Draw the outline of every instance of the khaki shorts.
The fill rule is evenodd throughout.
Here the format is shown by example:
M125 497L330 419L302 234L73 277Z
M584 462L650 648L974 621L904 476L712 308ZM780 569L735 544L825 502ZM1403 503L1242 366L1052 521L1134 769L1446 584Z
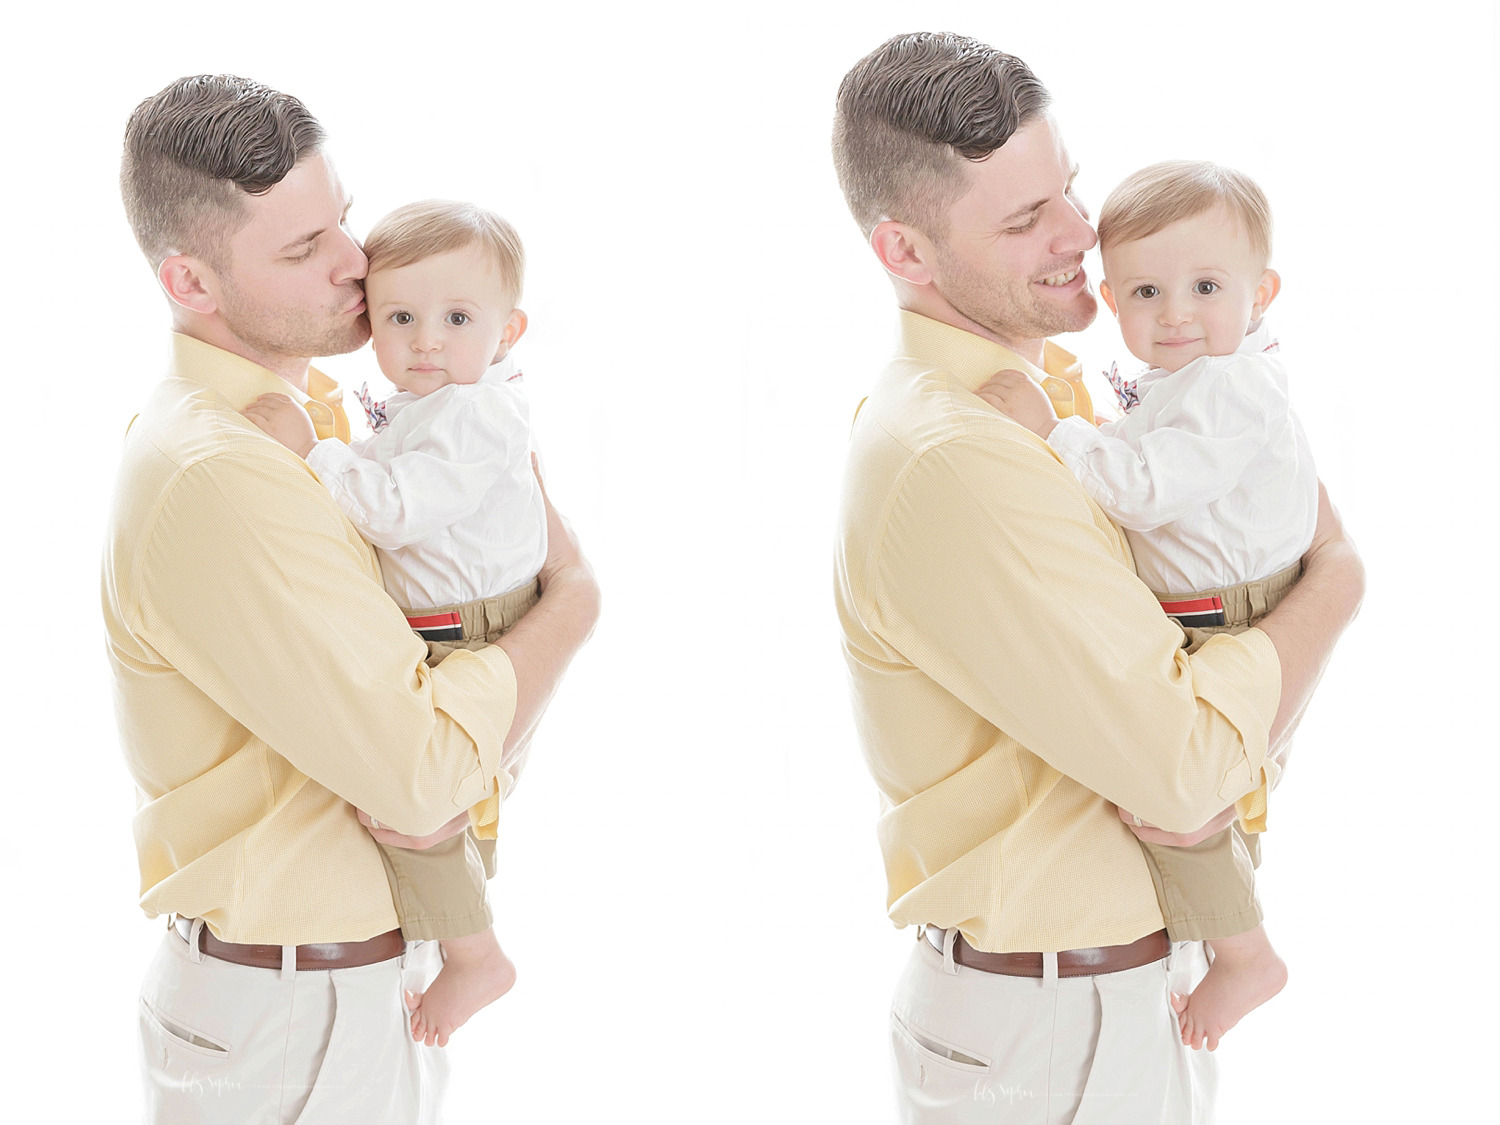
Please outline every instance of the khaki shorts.
M486 899L485 884L496 873L495 840L476 840L471 829L427 850L412 850L380 845L404 939L411 941L446 939L479 933L491 927L494 918ZM535 605L540 595L535 582L506 594L459 605L404 612L408 617L453 612L461 618L464 636L461 640L427 641L429 666L436 666L453 651L479 649L495 642Z
M1179 848L1143 843L1170 939L1174 941L1195 941L1229 937L1255 928L1264 918L1254 888L1254 870L1260 863L1258 834L1247 834L1237 824L1192 847ZM1272 610L1301 577L1301 563L1268 578L1228 588L1183 595L1156 595L1164 603L1219 600L1222 607L1223 624L1200 627L1184 626L1190 651L1197 650L1212 634L1244 632Z

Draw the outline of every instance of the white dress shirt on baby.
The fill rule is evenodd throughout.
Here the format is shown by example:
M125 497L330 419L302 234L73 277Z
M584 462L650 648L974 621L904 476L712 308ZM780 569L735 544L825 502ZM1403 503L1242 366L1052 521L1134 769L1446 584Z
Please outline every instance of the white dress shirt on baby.
M534 579L547 555L546 518L541 491L530 464L531 438L527 405L508 359L489 368L477 384L450 384L422 397L402 391L385 401L386 425L373 436L346 444L331 439L317 442L306 459L352 523L379 552L386 592L403 608L420 611L504 594Z
M1286 372L1264 322L1230 356L1198 358L1173 373L1152 367L1134 380L1139 400L1122 419L1095 428L1079 418L1061 419L1047 440L1098 504L1127 532L1140 579L1157 594L1183 594L1221 588L1267 577L1295 564L1311 543L1317 512L1317 478L1310 448L1301 424L1290 409Z

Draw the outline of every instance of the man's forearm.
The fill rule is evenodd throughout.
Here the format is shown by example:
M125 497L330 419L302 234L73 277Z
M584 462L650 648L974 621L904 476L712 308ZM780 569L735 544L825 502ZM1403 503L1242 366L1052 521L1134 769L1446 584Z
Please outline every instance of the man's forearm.
M509 657L516 677L516 703L514 716L504 744L503 766L511 766L529 740L573 657L588 639L598 618L600 602L599 590L588 564L580 560L549 577L537 605L496 643Z
M1269 734L1270 755L1284 764L1290 740L1325 669L1337 640L1357 614L1364 594L1364 567L1352 542L1346 534L1320 483L1318 533L1305 559L1305 571L1300 581L1273 612L1257 626L1273 641L1281 667L1282 688L1279 706Z

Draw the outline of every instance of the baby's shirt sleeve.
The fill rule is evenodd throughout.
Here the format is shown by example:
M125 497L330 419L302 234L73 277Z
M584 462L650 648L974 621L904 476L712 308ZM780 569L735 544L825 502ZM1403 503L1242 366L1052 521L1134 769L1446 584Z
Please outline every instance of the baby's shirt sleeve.
M1287 416L1290 407L1284 387L1267 358L1239 354L1221 357L1204 357L1163 378L1127 416L1096 428L1079 418L1061 419L1046 439L1090 495L1116 523L1137 533L1153 530L1232 492L1250 463Z
M316 443L306 459L345 514L371 544L390 551L420 541L474 512L517 457L526 457L529 428L522 405L502 388L478 384L455 388L451 400L414 428L392 426L355 446L328 439Z

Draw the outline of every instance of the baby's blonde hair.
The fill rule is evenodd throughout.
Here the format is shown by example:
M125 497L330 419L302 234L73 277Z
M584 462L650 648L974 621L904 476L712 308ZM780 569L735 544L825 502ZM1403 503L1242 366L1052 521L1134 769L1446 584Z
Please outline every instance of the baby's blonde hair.
M443 200L425 200L397 208L376 223L364 243L370 271L404 267L437 255L476 246L486 252L499 272L511 307L515 307L521 298L525 261L524 250L519 236L511 224L496 214L473 204Z
M1101 249L1151 236L1175 222L1194 217L1221 205L1239 220L1263 269L1270 263L1272 238L1272 216L1267 197L1257 184L1243 173L1205 161L1170 161L1151 165L1129 176L1108 195L1099 216L1098 233Z

